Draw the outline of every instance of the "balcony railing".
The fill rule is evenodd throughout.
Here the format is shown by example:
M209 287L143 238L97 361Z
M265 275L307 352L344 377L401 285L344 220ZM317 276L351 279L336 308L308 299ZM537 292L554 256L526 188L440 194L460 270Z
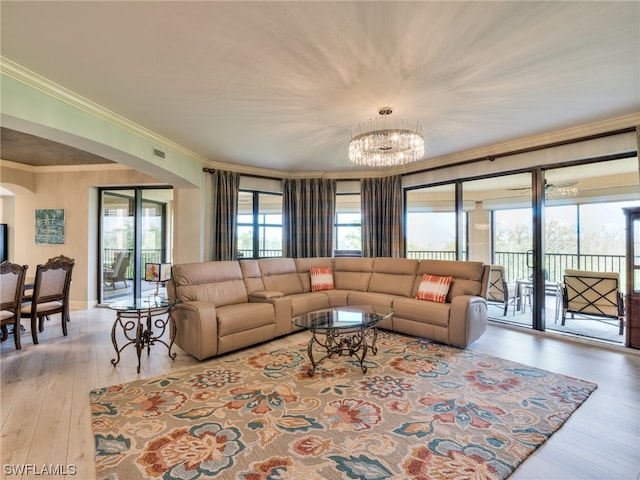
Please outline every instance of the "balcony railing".
M547 273L549 282L562 282L565 269L574 269L605 272L616 272L620 274L620 288L624 290L625 282L625 255L572 254L546 253L544 261L544 269ZM499 251L494 253L494 263L504 266L506 278L510 281L530 278L532 274L532 258L530 252L509 252ZM438 251L416 250L407 252L407 258L455 260L455 251Z
M605 272L616 272L620 274L621 280L621 287L625 285L624 281L625 275L625 255L576 254L546 253L543 267L546 271L550 282L562 282L565 269L574 269ZM494 252L494 262L505 267L506 278L511 281L530 277L532 273L530 253L524 252Z
M282 250L278 249L262 249L258 251L258 258L282 257ZM244 258L249 259L253 258L253 249L238 249L238 258L240 259Z
M416 259L424 259L447 260L456 260L456 253L453 251L446 251L438 250L440 251L426 250L413 250L411 251L407 251L407 258Z

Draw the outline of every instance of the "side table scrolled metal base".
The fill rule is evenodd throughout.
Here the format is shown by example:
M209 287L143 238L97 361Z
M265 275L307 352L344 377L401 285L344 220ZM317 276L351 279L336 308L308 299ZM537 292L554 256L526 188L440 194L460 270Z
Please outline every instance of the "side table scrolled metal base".
M163 298L151 300L143 299L136 299L135 302L130 301L118 302L110 305L111 309L116 310L117 314L110 336L117 356L110 361L114 367L120 362L122 351L130 345L134 345L138 360L137 373L140 373L142 351L146 348L148 356L150 354L151 346L160 343L167 347L169 356L172 360L176 358L177 352L171 352L175 340L176 330L176 324L171 314L171 308L174 304ZM117 336L118 329L122 332L127 341L124 345L118 347ZM169 343L162 339L169 328Z

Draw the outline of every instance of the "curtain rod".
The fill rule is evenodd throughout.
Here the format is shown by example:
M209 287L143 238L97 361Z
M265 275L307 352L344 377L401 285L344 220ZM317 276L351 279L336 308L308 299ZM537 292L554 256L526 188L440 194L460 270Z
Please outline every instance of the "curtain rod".
M428 172L456 166L462 166L484 161L493 161L499 158L551 148L610 136L637 131L636 127L627 127L621 129L589 135L572 139L553 142L541 145L514 150L465 160L458 162L437 166L399 174L400 176L404 176ZM216 172L216 169L204 167L203 171L211 174ZM276 177L272 177L249 174L249 175L258 178L279 179ZM353 180L351 177L345 180Z
M414 171L402 175L409 175L428 172L456 166L460 166L467 165L484 161L493 161L499 158L522 154L575 143L627 133L636 131L636 127L628 127L620 129L586 136L572 139L553 142L546 144L514 150L506 152L498 153L447 164Z

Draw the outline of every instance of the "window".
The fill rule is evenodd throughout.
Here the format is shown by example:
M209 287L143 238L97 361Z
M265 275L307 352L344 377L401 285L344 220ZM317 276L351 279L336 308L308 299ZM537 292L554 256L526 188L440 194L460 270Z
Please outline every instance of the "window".
M98 292L100 304L104 304L127 298L138 298L157 285L144 282L144 269L146 263L172 262L172 243L173 191L169 188L134 187L136 188L110 188L100 189L101 214L99 236L100 247ZM124 253L127 261L115 262ZM116 264L120 267L119 271L111 271Z
M349 252L353 254L359 254L362 248L361 235L361 224L362 220L361 213L361 203L360 194L337 194L336 199L335 241L334 242L336 252Z
M238 247L238 258L253 258L276 257L282 256L282 195L255 191L240 191L238 203L238 223L237 227Z
M450 185L423 188L407 191L406 196L406 218L407 258L427 259L441 259L452 260L456 259L456 224L455 201L455 185Z

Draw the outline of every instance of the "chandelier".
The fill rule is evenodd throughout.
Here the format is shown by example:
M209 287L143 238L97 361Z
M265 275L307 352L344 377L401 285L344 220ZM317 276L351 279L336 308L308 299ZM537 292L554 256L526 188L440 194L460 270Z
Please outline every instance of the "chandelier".
M395 121L388 118L393 110L387 106L379 109L379 117L358 125L355 131L350 130L349 159L356 164L373 167L390 167L402 165L420 160L424 154L423 125L418 121L415 129L409 128L409 121L405 118L401 118Z

